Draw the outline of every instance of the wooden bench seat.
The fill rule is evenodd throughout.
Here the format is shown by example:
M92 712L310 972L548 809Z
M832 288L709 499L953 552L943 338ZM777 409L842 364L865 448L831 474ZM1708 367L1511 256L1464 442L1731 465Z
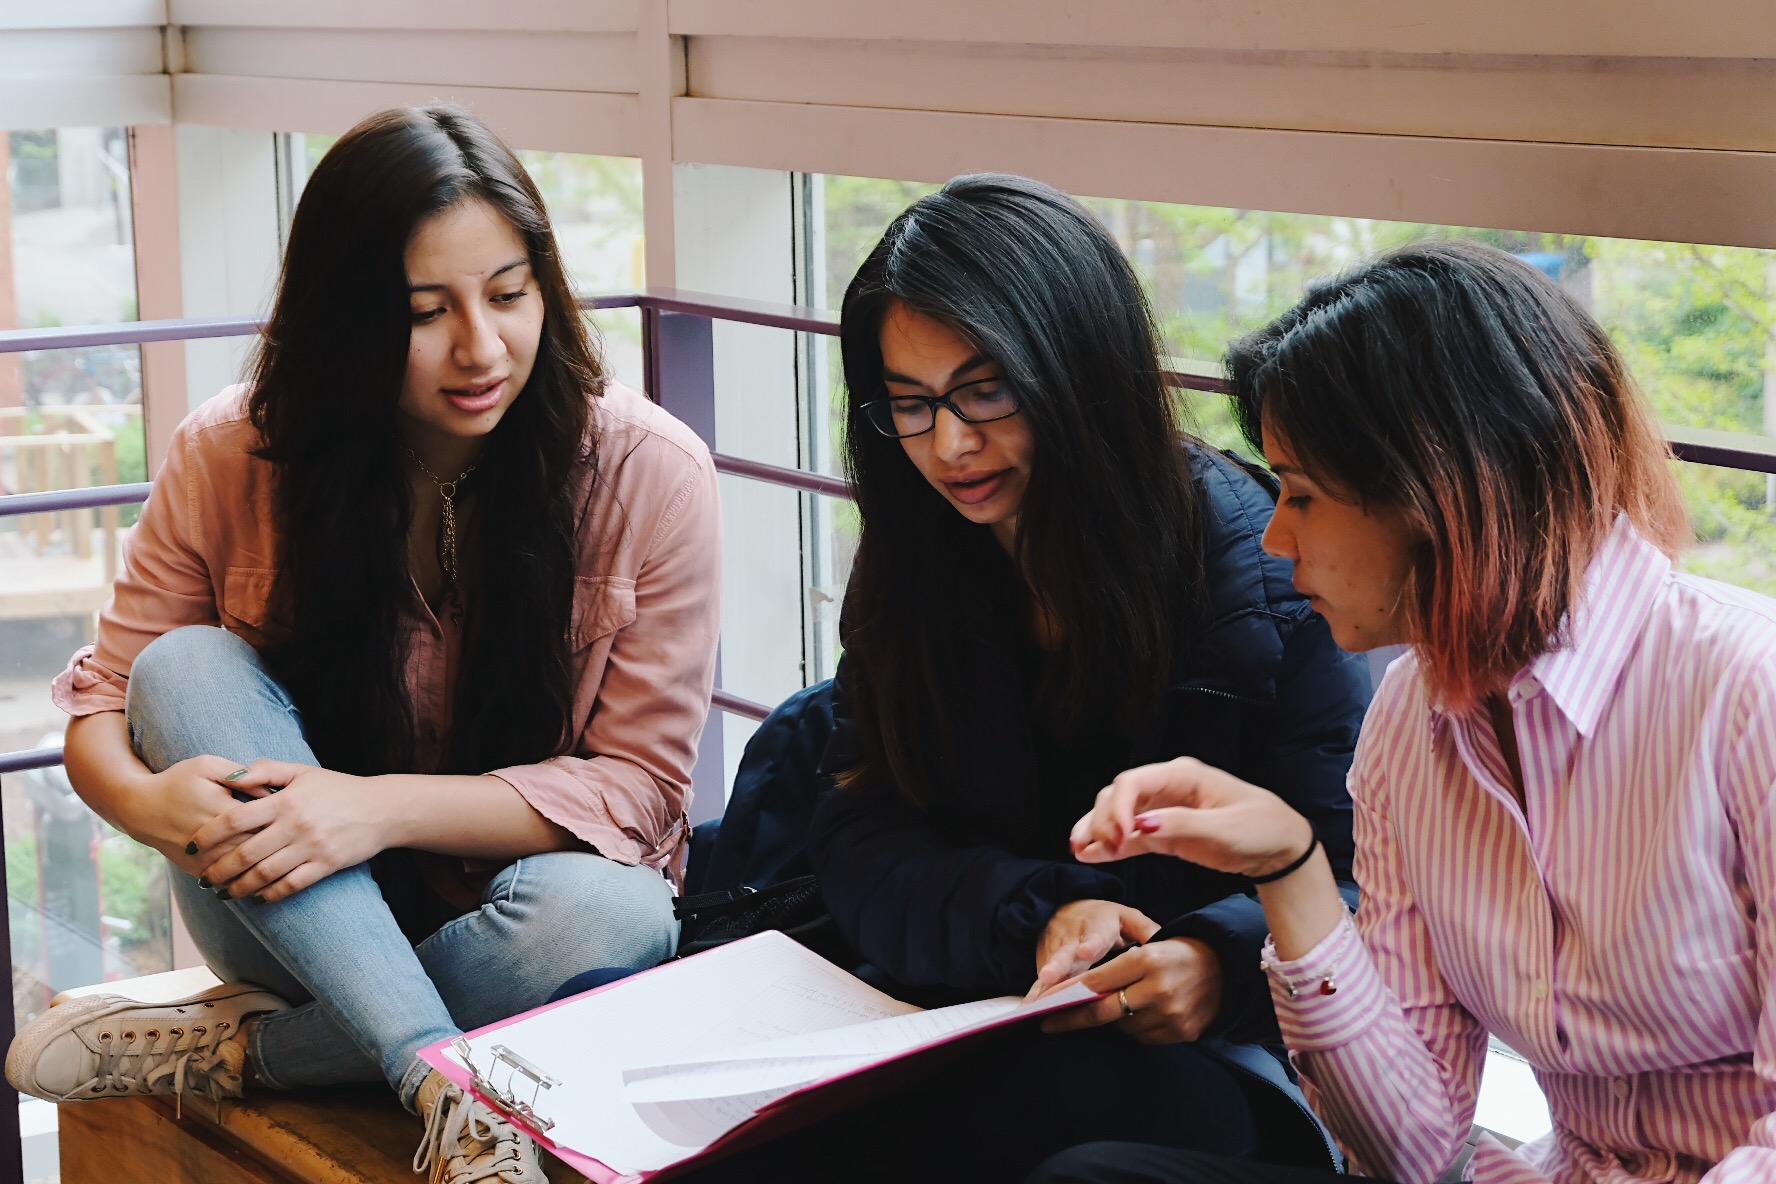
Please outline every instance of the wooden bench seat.
M221 1103L220 1118L214 1101L186 1098L180 1115L171 1097L137 1097L62 1105L58 1111L60 1177L63 1184L114 1184L118 1180L178 1181L184 1184L415 1184L411 1162L423 1130L421 1120L401 1108L385 1085L365 1085L301 1093L259 1092ZM107 991L148 1000L178 998L216 982L201 969L75 990L57 998ZM545 1171L552 1184L586 1184L585 1177L544 1154Z
M411 1161L422 1131L420 1120L399 1107L385 1086L364 1086L304 1094L263 1093L223 1103L220 1123L213 1102L187 1099L179 1118L172 1098L131 1098L66 1105L58 1111L62 1184L113 1184L120 1179L216 1184L415 1184ZM544 1155L545 1171L552 1184L585 1184L585 1177Z

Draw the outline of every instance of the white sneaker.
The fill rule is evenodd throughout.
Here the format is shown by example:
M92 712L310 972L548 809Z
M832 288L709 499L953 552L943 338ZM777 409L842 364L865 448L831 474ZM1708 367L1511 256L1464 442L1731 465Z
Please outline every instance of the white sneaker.
M427 1184L475 1184L482 1181L496 1181L502 1184L547 1184L533 1141L513 1124L434 1071L423 1081L416 1096L416 1104L425 1121L425 1131L413 1162L413 1171L427 1174Z
M17 1034L7 1055L6 1078L21 1092L58 1103L118 1096L157 1094L217 1099L241 1096L246 1048L236 1037L248 1016L288 1009L286 1000L253 984L230 982L172 1002L149 1004L116 995L95 995L72 999L47 1009Z

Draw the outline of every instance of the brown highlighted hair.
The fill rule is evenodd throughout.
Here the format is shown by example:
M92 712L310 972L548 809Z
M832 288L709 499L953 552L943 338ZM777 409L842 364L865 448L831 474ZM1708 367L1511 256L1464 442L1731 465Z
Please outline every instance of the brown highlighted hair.
M406 688L402 611L416 600L405 544L413 509L396 425L413 323L404 252L422 223L463 201L484 201L510 223L523 241L545 313L537 355L525 386L486 440L463 496L470 507L461 580L468 611L448 749L439 772L479 773L567 752L572 698L570 628L577 552L577 464L597 462L590 404L605 384L596 346L572 296L541 196L514 153L462 107L437 104L373 114L342 137L316 165L295 212L276 297L251 369L248 412L263 441L258 454L276 467L274 510L280 549L273 599L282 638L264 655L299 707L314 754L328 768L360 775L415 769L414 719Z
M1265 428L1281 438L1307 472L1333 496L1397 511L1422 542L1404 594L1407 628L1434 702L1462 711L1501 689L1530 661L1560 644L1588 565L1620 513L1670 556L1690 538L1687 517L1658 426L1606 333L1572 297L1541 273L1502 251L1469 242L1413 244L1321 284L1271 325L1234 343L1225 358L1242 427L1255 446Z

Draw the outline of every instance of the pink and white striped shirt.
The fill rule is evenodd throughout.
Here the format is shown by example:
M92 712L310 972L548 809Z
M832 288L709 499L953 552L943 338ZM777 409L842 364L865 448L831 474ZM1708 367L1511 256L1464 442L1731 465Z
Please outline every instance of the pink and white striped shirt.
M1514 1153L1488 1137L1467 1169L1478 1182L1776 1182L1776 1002L1771 989L1776 934L1776 601L1679 572L1622 518L1592 563L1566 645L1519 672L1509 687L1527 808L1517 806L1495 733L1484 711L1455 716L1430 706L1412 654L1390 667L1367 717L1350 778L1362 902L1357 914L1296 962L1267 961L1281 1028L1314 1105L1345 1146L1352 1172L1413 1183L1436 1180L1453 1161L1471 1127L1488 1032L1526 1057L1549 1101L1554 1130Z

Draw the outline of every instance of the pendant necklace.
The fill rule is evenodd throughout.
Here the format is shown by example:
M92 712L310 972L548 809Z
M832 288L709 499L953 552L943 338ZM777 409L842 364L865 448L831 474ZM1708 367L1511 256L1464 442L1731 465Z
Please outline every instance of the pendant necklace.
M438 556L441 567L451 588L457 586L457 537L454 499L463 481L474 471L476 466L472 464L451 481L445 481L432 473L411 448L402 446L406 455L437 488L442 500L442 517Z

